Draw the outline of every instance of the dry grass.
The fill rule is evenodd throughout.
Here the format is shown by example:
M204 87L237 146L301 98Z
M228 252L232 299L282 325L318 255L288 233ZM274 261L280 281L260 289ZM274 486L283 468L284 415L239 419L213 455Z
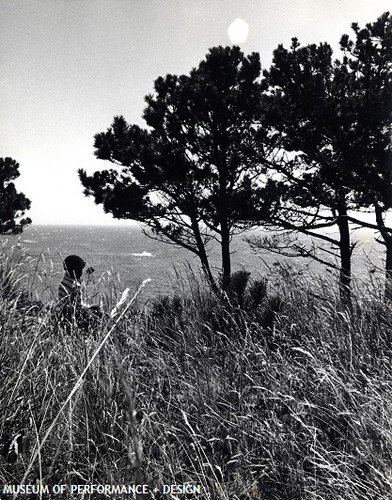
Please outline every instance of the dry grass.
M3 255L0 280L0 452L0 484L17 484L27 474L24 482L50 484L129 484L141 482L156 485L187 482L203 486L203 494L186 497L205 499L315 499L392 499L391 310L372 289L357 291L352 312L341 307L331 282L319 278L310 284L276 269L279 300L270 291L256 308L247 295L216 298L198 278L190 278L189 295L177 290L176 296L157 299L145 308L133 306L88 332L61 320L54 304L35 310L25 295L26 260L14 261ZM109 310L119 294L107 288L106 302ZM16 283L11 290L5 284ZM176 498L169 495L154 498Z

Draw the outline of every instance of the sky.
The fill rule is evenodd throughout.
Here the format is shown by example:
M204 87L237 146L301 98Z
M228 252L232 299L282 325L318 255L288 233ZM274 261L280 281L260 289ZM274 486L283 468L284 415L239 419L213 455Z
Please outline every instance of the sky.
M93 139L95 134L109 128L115 115L123 115L128 122L143 126L144 96L152 92L154 79L169 74L186 74L202 60L210 47L231 45L228 28L237 17L249 25L247 40L239 44L244 53L259 52L263 69L271 64L273 50L281 43L288 47L292 37L297 37L302 44L329 42L339 58L339 40L343 33L351 34L351 22L358 22L360 26L374 21L384 12L391 9L390 0L0 0L0 157L10 156L19 162L21 174L15 185L33 202L28 214L35 224L111 224L116 222L110 214L104 214L102 207L94 205L93 197L85 198L76 170L83 167L89 174L111 165L94 157Z

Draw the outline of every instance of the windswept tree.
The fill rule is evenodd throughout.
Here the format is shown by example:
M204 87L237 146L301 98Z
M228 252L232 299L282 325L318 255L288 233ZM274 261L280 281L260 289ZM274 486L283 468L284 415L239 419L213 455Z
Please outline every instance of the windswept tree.
M351 203L350 173L341 154L340 145L344 140L346 116L339 114L339 97L344 90L335 85L331 46L327 44L301 46L295 37L289 50L280 45L274 52L273 62L269 71L263 72L269 88L263 97L267 111L266 121L270 129L270 138L275 147L290 153L280 163L278 167L280 179L271 183L279 199L279 210L275 210L270 220L273 226L301 232L322 240L337 248L340 261L340 286L342 298L345 302L350 302L351 257L353 246L351 242L347 213ZM337 239L327 236L323 230L336 225L339 235ZM311 256L312 251L308 251L303 247L302 252Z
M274 189L280 192L280 209L274 212L272 220L276 225L308 234L337 248L340 260L340 284L343 300L350 301L351 257L355 244L351 240L349 220L361 225L368 224L350 216L350 211L361 209L382 199L383 209L388 206L391 195L390 142L391 94L390 90L391 74L391 50L390 17L388 13L364 31L353 25L357 38L355 44L345 35L340 43L345 51L343 62L333 61L331 47L327 44L301 46L295 38L289 50L280 45L275 51L271 70L265 73L268 89L264 97L268 109L267 118L275 146L290 152L289 160L281 162L279 169L282 178L274 184ZM338 237L334 238L316 230L336 226Z
M375 224L368 226L378 230L386 249L386 283L385 294L388 299L392 299L392 229L386 226L385 216L392 207L392 16L387 11L373 23L369 23L361 29L356 22L351 25L355 35L354 41L347 35L343 36L340 43L344 54L343 64L337 63L335 73L346 90L346 98L341 112L352 117L346 142L344 145L348 168L352 172L358 205L364 207L373 207L375 214Z
M78 171L86 196L93 196L96 204L102 204L105 211L113 214L114 218L131 219L141 222L151 230L147 233L156 239L182 246L197 255L210 281L214 280L208 256L208 244L213 238L220 244L223 282L227 284L231 276L230 242L234 233L249 228L260 216L260 189L256 181L263 168L263 160L267 155L262 140L255 141L256 132L260 129L260 63L258 54L254 53L245 57L238 47L217 47L211 49L204 60L188 75L159 77L155 82L153 94L146 97L147 106L143 116L148 125L147 129L128 124L122 116L116 117L108 130L95 136L95 154L99 159L112 161L116 168L99 171L90 176L83 170Z
M30 218L24 218L25 211L29 209L31 204L30 200L22 193L18 193L12 181L20 176L19 165L13 158L7 157L5 158L0 158L0 234L17 234L22 232L24 227L32 222Z

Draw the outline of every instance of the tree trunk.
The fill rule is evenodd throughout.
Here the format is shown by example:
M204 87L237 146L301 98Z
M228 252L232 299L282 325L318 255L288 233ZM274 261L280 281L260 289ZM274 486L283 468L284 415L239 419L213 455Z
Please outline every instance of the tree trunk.
M207 254L203 245L203 249L201 253L199 253L199 258L201 262L202 266L202 268L207 278L212 286L214 287L216 286L215 282L209 263Z
M224 291L230 285L231 270L230 242L230 231L229 231L227 219L221 220L221 245L222 267L222 287Z
M376 220L379 230L384 241L386 246L386 256L385 279L385 285L384 296L385 300L392 300L392 234L386 230L385 223L382 215L383 211L381 207L376 203L375 206Z
M199 226L196 220L192 220L192 228L196 241L198 249L198 256L202 265L202 268L207 278L211 284L214 289L216 285L210 266L208 258L204 243L201 235Z
M351 249L349 225L346 207L338 209L338 219L337 224L339 229L340 241L339 245L340 253L340 268L339 287L341 300L344 305L351 306Z
M390 301L392 300L392 236L389 234L385 240L386 246L386 260L385 279L386 277L385 286L385 291L384 296L385 300Z

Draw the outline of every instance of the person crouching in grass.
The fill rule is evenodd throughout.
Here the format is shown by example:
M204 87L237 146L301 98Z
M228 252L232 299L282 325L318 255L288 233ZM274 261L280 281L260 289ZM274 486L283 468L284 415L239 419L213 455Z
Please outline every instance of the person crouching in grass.
M77 323L83 322L82 326L86 326L86 317L91 313L96 313L95 309L90 311L90 309L85 307L82 304L81 287L81 279L86 262L82 258L76 255L69 255L64 260L64 266L65 274L59 286L58 294L59 302L61 306L63 317L71 322L74 317ZM86 272L89 276L95 270L91 267L86 269Z

